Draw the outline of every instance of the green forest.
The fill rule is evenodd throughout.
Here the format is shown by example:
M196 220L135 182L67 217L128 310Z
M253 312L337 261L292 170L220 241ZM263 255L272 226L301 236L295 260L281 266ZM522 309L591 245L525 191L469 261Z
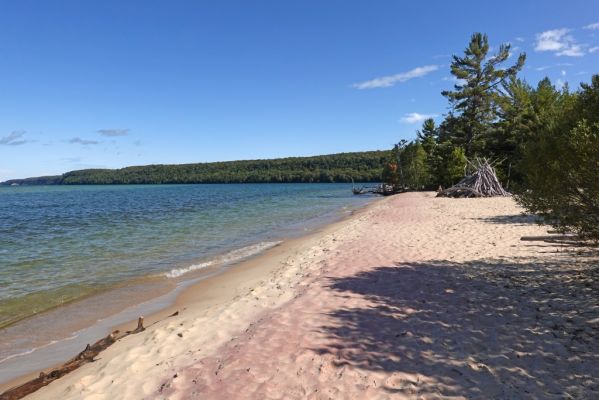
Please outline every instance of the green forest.
M383 172L383 180L387 183L414 190L448 187L458 182L467 172L467 160L485 158L494 161L500 181L528 211L538 214L561 231L572 231L584 236L599 239L599 75L594 75L589 83L583 83L572 91L567 84L558 88L547 77L533 86L517 76L526 63L526 54L513 55L509 44L500 45L496 53L490 55L488 37L481 33L474 33L462 56L452 56L451 73L456 81L453 89L440 93L448 100L448 112L440 123L428 118L416 133L416 139L410 142L402 141L395 145L390 158Z
M306 157L295 157L275 159L184 164L135 166L118 169L91 169L72 171L59 176L40 177L8 181L4 184L128 184L179 184L202 183L309 183L342 182L380 182L382 171L389 160L390 151L368 151Z

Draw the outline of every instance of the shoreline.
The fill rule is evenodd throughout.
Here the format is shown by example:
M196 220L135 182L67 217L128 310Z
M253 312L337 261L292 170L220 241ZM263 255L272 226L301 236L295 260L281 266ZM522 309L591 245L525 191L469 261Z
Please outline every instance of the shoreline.
M367 206L349 218L322 229L305 238L271 250L268 257L257 258L214 278L209 285L204 281L186 291L170 311L180 311L178 316L161 321L138 334L128 336L102 352L95 362L87 364L27 397L31 400L52 398L137 399L277 399L378 398L382 399L441 398L596 398L599 394L599 341L599 314L597 269L599 257L594 251L565 244L521 241L520 237L546 234L547 227L536 224L511 198L451 199L435 198L433 193L414 192L384 198Z
M34 368L29 372L12 377L0 383L0 393L37 377L41 371L46 373L60 366L84 348L86 343L95 341L115 330L124 331L133 329L139 315L144 314L144 324L146 328L160 322L176 311L180 312L191 305L205 307L209 307L224 302L223 298L213 291L213 285L223 288L232 289L229 284L233 282L241 284L243 280L236 280L237 273L244 277L251 275L250 270L260 270L267 274L271 269L261 267L265 264L274 269L283 258L297 248L327 232L367 209L382 199L374 198L367 203L348 210L344 207L324 217L326 222L311 228L306 232L296 232L290 236L278 238L278 242L265 250L233 262L210 266L189 272L189 277L165 282L171 284L170 289L163 291L157 296L152 296L124 307L113 313L96 320L90 325L81 325L70 335L41 346L31 353L34 353L62 342L68 341L70 337L84 333L87 340L76 346L68 346L70 352L59 355L60 361L49 363L44 368ZM108 295L124 288L116 288L60 306L15 323L15 325L47 315L64 311L66 307L77 305L85 306L84 302ZM106 320L116 319L121 322L102 324ZM37 360L33 359L27 362L37 364ZM141 289L145 283L136 283ZM10 325L2 329L10 329L14 325ZM20 356L15 356L15 361L19 361ZM156 306L149 305L158 302ZM127 315L123 321L123 314Z

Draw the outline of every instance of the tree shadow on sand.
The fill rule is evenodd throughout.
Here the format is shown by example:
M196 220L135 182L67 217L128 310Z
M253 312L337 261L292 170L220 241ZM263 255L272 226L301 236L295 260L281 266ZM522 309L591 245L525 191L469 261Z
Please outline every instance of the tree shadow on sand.
M320 328L328 344L314 351L334 355L336 366L349 366L391 374L382 385L388 393L416 398L420 396L462 396L466 398L599 398L599 265L590 258L566 264L556 260L552 263L524 260L508 263L501 261L482 261L463 263L435 261L384 266L346 278L330 278L330 288L340 296L362 298L368 306L339 309L329 314L331 323Z
M496 224L508 224L525 225L538 224L540 220L538 216L527 214L514 214L512 215L506 215L494 216L490 217L476 218L476 220L482 221L487 223Z

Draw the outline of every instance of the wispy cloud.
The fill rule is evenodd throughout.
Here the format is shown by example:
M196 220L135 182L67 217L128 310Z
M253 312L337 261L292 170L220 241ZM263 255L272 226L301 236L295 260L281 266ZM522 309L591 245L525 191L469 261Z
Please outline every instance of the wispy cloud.
M584 55L583 46L577 43L573 37L569 34L570 30L565 28L550 30L537 34L536 41L535 50L539 52L549 51L554 53L559 56L565 56L578 57Z
M399 73L394 75L381 77L359 83L353 84L352 87L359 89L368 89L388 87L394 86L395 84L407 81L415 78L422 77L438 69L439 65L425 65L427 66L418 67L406 72Z
M76 137L69 140L68 139L68 143L74 144L89 145L95 145L99 144L99 142L94 140L91 140L83 139L79 137Z
M526 40L522 37L516 37L515 40L519 42L523 42Z
M26 131L21 130L17 130L12 132L4 137L0 138L0 145L11 145L13 146L20 145L24 144L28 142L27 140L23 139L24 134L25 136Z
M122 136L126 136L130 133L130 129L101 129L97 131L97 133L103 136L110 137Z
M535 68L536 71L543 71L551 68L564 67L571 67L575 66L575 64L569 63L556 63L558 64L542 66L538 67Z
M594 23L587 25L583 27L584 29L595 30L599 29L599 22L595 22L597 23Z
M573 45L573 46L557 53L555 53L559 56L561 56L580 57L584 55L584 51L583 51L581 46L579 45Z
M404 123L412 124L416 123L421 122L429 118L433 118L439 116L436 114L422 114L415 112L411 112L413 113L408 113L403 116L400 121Z
M599 46L596 46L588 49L589 53L593 53L599 50Z

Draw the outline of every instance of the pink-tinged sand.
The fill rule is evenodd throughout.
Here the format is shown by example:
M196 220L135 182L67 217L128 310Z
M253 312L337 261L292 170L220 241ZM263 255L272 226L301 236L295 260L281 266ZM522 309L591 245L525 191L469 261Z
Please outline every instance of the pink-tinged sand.
M436 199L433 193L408 193L384 199L288 252L271 268L244 285L238 284L236 298L202 309L201 303L193 304L179 317L159 324L138 336L116 344L98 361L34 394L32 398L284 399L504 399L599 398L599 268L595 254L587 249L537 242L520 242L521 235L546 235L547 229L525 216L511 198L473 199Z

